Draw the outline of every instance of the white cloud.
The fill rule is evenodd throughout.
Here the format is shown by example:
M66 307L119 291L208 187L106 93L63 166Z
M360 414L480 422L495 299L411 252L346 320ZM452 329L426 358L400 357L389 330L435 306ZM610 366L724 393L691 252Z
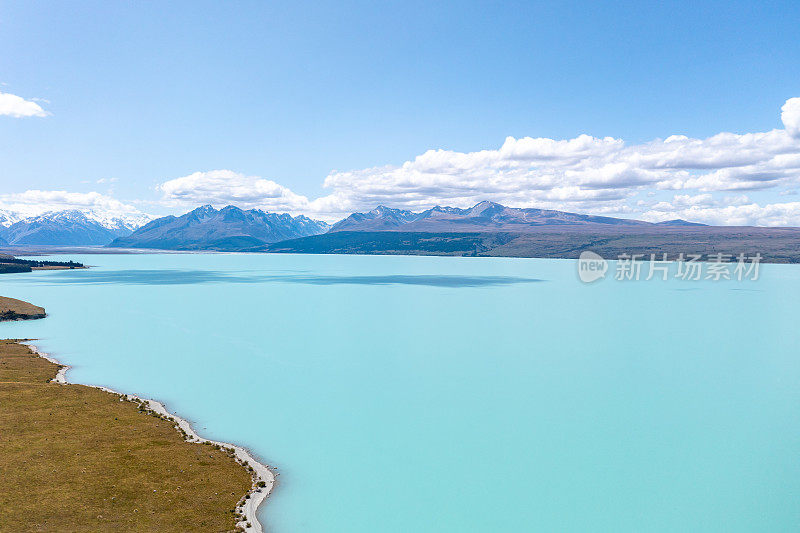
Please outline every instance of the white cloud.
M465 205L489 197L521 205L532 205L548 199L557 190L571 190L573 201L594 197L588 191L600 191L618 198L630 196L641 189L694 189L706 191L763 189L800 178L800 144L784 130L741 135L724 133L705 139L692 139L680 136L629 146L617 139L582 136L566 141L526 138L508 138L498 150L464 153L441 150L430 151L397 167L378 167L346 172L333 172L325 179L325 187L345 193L357 204L368 204L380 197L391 198L409 207L443 202Z
M703 139L693 139L681 134L641 144L628 145L620 139L583 135L567 140L527 137L519 139L508 137L499 149L467 153L444 150L431 150L401 165L330 173L323 184L333 192L328 198L343 207L367 208L380 202L413 209L429 207L437 203L465 207L487 198L512 205L563 208L570 207L597 212L628 212L628 201L641 192L646 193L655 190L692 190L704 192L762 190L784 185L796 185L800 180L800 143L794 135L800 124L800 98L793 98L784 104L782 117L786 130L742 134L722 133Z
M165 205L193 207L201 203L231 204L277 211L302 212L329 220L382 204L419 211L437 204L466 207L487 199L518 207L538 207L594 213L634 215L647 211L653 203L640 200L659 191L682 191L701 198L718 193L741 196L742 192L800 187L800 98L792 98L783 105L781 116L785 129L740 134L720 133L701 140L678 134L640 144L627 144L621 139L583 135L567 140L507 137L499 148L466 153L440 149L428 151L400 165L331 172L322 183L330 193L312 200L268 179L225 170L198 172L160 184ZM738 221L747 216L754 221L789 220L792 204L772 204L762 208L752 203L732 206L736 210L720 211L721 206L707 207ZM681 208L675 204L672 209L693 209L702 216L712 217L711 211L699 212L700 206Z
M787 132L788 132L795 137L800 137L800 97L789 98L782 107L782 111L781 118Z
M298 211L308 206L308 199L273 181L259 177L249 176L229 170L213 170L204 172L198 172L161 183L158 188L163 194L163 199L166 204L172 206L195 206L206 203L221 206L232 204L245 208L260 208L272 211Z
M32 100L28 100L13 94L0 92L0 116L4 115L18 118L25 117L45 117L49 115L41 106Z
M725 225L786 226L800 226L800 202L773 203L762 206L750 200L747 196L729 197L717 200L711 194L691 195L675 195L671 201L658 203L642 214L642 219L656 222L680 218L691 221L715 225Z

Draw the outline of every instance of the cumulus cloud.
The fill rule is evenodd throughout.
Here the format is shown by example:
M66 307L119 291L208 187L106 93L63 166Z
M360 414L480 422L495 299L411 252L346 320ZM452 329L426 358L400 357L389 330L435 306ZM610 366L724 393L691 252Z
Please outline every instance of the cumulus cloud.
M701 139L678 134L640 144L628 144L621 139L586 135L564 140L544 138L506 138L499 148L466 153L441 149L429 150L400 165L331 172L322 183L328 194L311 200L267 178L245 175L229 170L199 172L164 182L159 187L167 205L232 204L282 211L301 212L330 219L383 204L414 210L425 209L437 204L466 207L487 199L513 206L547 208L606 214L641 214L651 206L642 197L666 191L684 191L694 195L711 194L740 195L745 192L796 188L800 183L800 98L791 98L782 106L783 129L743 134L721 133ZM780 220L777 214L764 218L750 210L754 220Z
M245 208L261 208L272 211L299 211L308 205L308 199L273 181L264 178L249 176L229 170L213 170L204 172L197 172L161 183L157 188L162 192L165 203L172 206L195 206L199 204L227 205L232 204Z
M743 134L722 133L706 139L692 139L681 135L630 146L618 139L583 136L564 141L538 138L507 138L499 149L468 153L441 150L429 151L397 167L377 167L354 171L333 172L325 180L325 187L338 192L347 191L355 204L368 204L381 197L391 197L409 207L428 205L432 201L466 205L487 197L522 205L532 205L554 199L588 201L604 198L622 199L648 188L663 190L697 189L703 191L758 190L797 180L800 175L800 143L783 129L763 133ZM559 193L569 192L568 199Z
M679 218L713 225L800 226L800 202L772 203L763 206L751 201L745 196L716 200L709 194L695 196L683 195L677 195L670 201L657 203L642 215L643 219L655 222Z
M782 108L781 118L787 132L794 137L800 137L800 97L788 99Z
M431 150L401 165L331 173L323 184L340 196L346 196L352 205L368 205L387 197L410 208L442 203L464 206L488 197L518 205L546 205L554 201L570 201L591 207L598 203L618 202L647 189L664 190L732 191L760 190L797 182L800 177L800 143L796 136L800 121L800 98L792 98L782 107L782 119L786 129L744 134L721 133L702 140L676 134L642 144L629 145L620 139L583 135L567 140L508 137L499 149L467 153L444 150Z
M18 118L25 117L45 117L49 115L39 104L34 101L25 99L19 96L13 94L0 92L0 116L4 115Z

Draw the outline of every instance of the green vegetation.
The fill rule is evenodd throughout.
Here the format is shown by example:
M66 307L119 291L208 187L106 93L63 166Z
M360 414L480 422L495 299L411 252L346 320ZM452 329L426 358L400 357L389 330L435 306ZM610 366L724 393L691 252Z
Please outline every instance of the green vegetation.
M87 386L49 382L60 368L16 341L6 340L0 342L0 531L151 531L166 532L205 531L236 531L236 522L243 517L238 510L252 483L251 474L234 459L232 450L218 445L189 443L171 418L155 414L145 403Z
M33 269L29 266L21 264L14 264L0 263L0 274L7 273L16 273L31 272Z
M752 255L759 252L763 257L763 262L784 263L800 263L800 228L714 227L679 226L671 227L596 227L543 225L527 232L484 232L442 233L383 231L342 231L284 241L268 245L263 251L278 253L356 254L387 254L566 258L577 258L583 250L592 250L607 259L616 259L621 254L642 254L646 257L667 253L670 259L674 259L680 254L699 254L704 257L716 253Z
M62 262L58 261L44 261L21 259L5 254L0 254L0 274L5 273L31 272L33 270L59 270L66 269L85 268L85 265L77 262L71 261Z

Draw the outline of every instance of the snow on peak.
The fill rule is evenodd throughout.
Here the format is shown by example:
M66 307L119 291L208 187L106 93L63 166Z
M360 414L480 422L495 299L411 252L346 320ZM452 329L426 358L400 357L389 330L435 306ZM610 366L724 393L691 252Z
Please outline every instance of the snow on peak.
M94 209L66 209L68 210L49 211L33 216L26 216L18 212L6 210L0 210L0 225L8 227L17 222L22 221L30 222L47 220L60 223L84 223L88 221L94 222L105 228L115 230L127 230L132 231L152 220L153 216L142 213L121 213L105 212Z
M8 210L4 210L0 209L0 227L8 227L17 222L25 218L25 217L16 212Z

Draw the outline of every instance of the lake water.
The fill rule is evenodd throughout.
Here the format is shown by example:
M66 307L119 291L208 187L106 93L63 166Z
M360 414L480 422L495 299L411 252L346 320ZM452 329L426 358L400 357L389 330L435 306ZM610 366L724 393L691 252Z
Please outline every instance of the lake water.
M278 532L657 531L797 531L800 513L800 266L763 266L758 282L601 281L589 286L578 281L573 261L521 259L343 256L168 254L70 256L96 267L90 270L41 272L0 276L0 293L47 307L48 319L1 325L2 337L37 337L42 348L73 367L67 378L162 400L172 411L191 420L202 435L246 446L281 472L279 487L260 512L269 530Z

